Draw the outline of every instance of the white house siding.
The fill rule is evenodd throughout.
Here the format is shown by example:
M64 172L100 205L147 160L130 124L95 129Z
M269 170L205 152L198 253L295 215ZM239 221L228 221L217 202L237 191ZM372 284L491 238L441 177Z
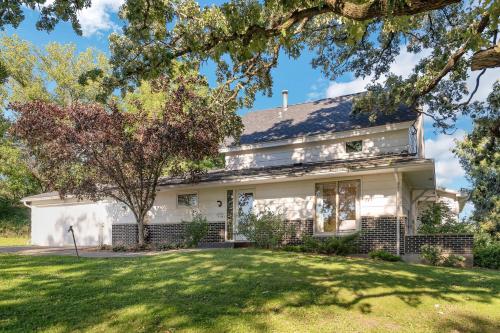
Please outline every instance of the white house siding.
M47 202L42 206L42 202L34 203L32 210L32 243L36 245L63 246L72 244L71 236L67 231L69 226L73 224L78 244L87 246L111 243L111 228L113 224L136 223L129 209L122 204L109 202L89 203L68 202L62 205L61 201L56 200L52 202ZM253 189L255 194L254 207L256 211L270 210L283 213L286 219L293 220L314 218L315 183L346 179L361 179L360 216L379 216L394 215L396 211L396 184L393 172L380 174L315 180L306 180L250 185L243 187L247 189ZM156 203L149 215L148 223L178 223L182 221L188 221L192 220L193 208L177 207L176 194L197 192L199 204L193 209L204 215L210 221L226 221L226 190L231 189L239 189L235 187L218 187L206 188L174 189L158 192ZM219 208L218 201L223 202Z
M111 221L107 203L88 203L84 204L72 202L72 203L57 205L33 206L31 212L31 241L33 245L48 246L58 246L73 245L73 240L71 235L68 231L69 226L73 226L77 244L81 246L87 246L111 243Z
M367 135L334 140L324 141L320 143L309 143L297 144L279 147L257 149L246 152L228 152L225 156L226 168L232 170L260 167L283 165L306 162L314 162L338 159L348 159L372 156L376 154L387 153L399 153L408 149L409 141L409 134L408 129L401 129ZM363 140L363 151L359 153L346 153L345 148L345 141Z

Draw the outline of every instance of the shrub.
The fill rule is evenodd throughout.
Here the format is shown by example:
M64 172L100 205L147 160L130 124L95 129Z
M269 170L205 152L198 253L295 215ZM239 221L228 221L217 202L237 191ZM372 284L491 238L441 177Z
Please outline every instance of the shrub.
M153 245L156 251L167 251L175 248L172 243L158 243Z
M304 249L302 245L285 245L283 248L284 251L293 252L304 252Z
M451 254L449 255L444 257L441 263L442 266L451 267L464 267L465 257L457 255Z
M346 255L355 252L357 240L360 234L356 233L348 235L335 237L315 238L311 236L306 236L302 238L303 244L297 248L290 249L291 251L298 252L298 251L302 252L317 253L333 255Z
M401 257L390 253L388 251L382 250L377 250L370 252L369 255L370 258L379 260L388 261L392 262L401 261Z
M187 222L183 221L183 223L186 223L185 232L186 234L187 246L192 247L197 247L202 239L208 234L208 230L209 228L208 224L207 219L200 214L196 214L191 222Z
M426 262L430 264L435 266L458 267L463 267L465 260L466 259L462 256L451 254L447 255L443 254L443 250L439 246L431 245L426 244L421 247L421 256L424 260Z
M295 233L295 228L286 224L282 215L267 210L266 212L258 215L252 213L246 215L240 219L238 227L238 232L244 236L250 241L254 243L256 247L270 249L277 248L281 246L286 235Z
M493 241L477 246L475 246L473 250L474 258L474 265L481 267L496 269L500 268L500 241Z
M438 266L441 262L443 259L442 249L440 247L426 244L421 247L421 257L428 263L434 266Z
M432 203L422 212L420 218L420 226L418 230L419 234L449 234L472 233L473 229L472 224L463 221L459 221L446 203L440 202Z
M122 244L118 245L114 245L112 248L112 251L115 252L125 252L129 249L124 245L120 245Z

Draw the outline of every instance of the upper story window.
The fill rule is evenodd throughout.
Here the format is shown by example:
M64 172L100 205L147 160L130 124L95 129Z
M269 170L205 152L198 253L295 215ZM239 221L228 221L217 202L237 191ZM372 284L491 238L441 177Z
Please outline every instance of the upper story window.
M197 207L198 205L198 194L196 193L187 193L185 194L178 194L177 197L177 206L180 207Z
M347 153L361 152L362 150L362 140L356 140L354 141L350 141L345 143L345 149Z

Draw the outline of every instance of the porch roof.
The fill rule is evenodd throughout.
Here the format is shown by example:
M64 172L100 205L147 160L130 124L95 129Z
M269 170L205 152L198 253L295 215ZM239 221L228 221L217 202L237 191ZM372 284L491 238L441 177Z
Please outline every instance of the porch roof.
M236 170L227 170L223 169L210 171L200 176L196 179L189 179L169 177L161 178L159 182L159 186L166 186L171 187L183 185L202 183L234 183L242 180L251 181L280 179L287 178L291 180L301 177L308 176L324 175L340 173L350 173L391 168L401 168L415 166L426 166L433 171L434 163L432 159L419 158L412 154L388 154L365 158L354 159L348 160L342 159L311 163L298 163L290 165L286 165Z
M164 188L204 184L208 185L213 184L225 184L274 181L295 180L299 178L308 177L319 177L332 176L338 174L365 172L388 169L398 169L402 171L409 170L413 168L429 170L425 176L426 178L433 177L434 171L434 161L430 159L419 158L411 154L393 154L389 155L381 155L372 157L347 160L334 160L312 163L298 163L291 165L287 165L267 167L236 170L227 170L223 169L213 170L199 176L195 179L189 179L178 177L162 177L159 181L159 189ZM22 201L26 202L57 199L59 198L58 192L48 192L23 198Z

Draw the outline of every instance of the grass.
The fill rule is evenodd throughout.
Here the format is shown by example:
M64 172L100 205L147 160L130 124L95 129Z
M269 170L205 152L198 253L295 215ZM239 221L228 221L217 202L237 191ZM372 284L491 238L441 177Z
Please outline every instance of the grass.
M0 246L24 246L29 244L29 238L25 236L1 236L0 234Z
M37 331L42 332L256 332L449 332L498 332L500 328L500 272L488 270L466 270L383 262L360 259L241 249L235 250L226 249L183 253L167 253L163 255L137 258L103 259L77 259L73 257L33 257L10 255L0 255L0 331L17 332Z

